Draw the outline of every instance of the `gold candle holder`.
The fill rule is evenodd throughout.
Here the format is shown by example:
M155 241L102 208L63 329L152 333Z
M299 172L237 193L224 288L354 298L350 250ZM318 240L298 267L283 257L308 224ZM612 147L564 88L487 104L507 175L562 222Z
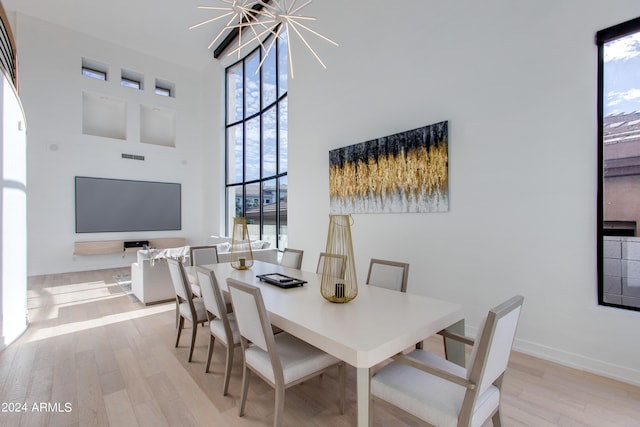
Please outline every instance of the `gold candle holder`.
M336 303L345 303L352 300L357 296L358 290L357 280L355 268L355 262L350 225L350 216L346 215L330 215L330 218L325 256L322 272L321 289L322 296L329 301Z

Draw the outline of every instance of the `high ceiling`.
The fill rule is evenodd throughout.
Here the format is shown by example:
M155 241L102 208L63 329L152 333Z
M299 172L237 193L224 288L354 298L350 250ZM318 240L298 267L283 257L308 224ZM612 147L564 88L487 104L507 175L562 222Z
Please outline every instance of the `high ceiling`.
M192 30L187 27L218 15L217 11L196 9L200 5L225 5L219 0L50 0L0 0L9 14L15 11L43 20L156 57L168 60L195 69L200 69L213 60L212 50L207 50L207 46L224 25L223 19Z

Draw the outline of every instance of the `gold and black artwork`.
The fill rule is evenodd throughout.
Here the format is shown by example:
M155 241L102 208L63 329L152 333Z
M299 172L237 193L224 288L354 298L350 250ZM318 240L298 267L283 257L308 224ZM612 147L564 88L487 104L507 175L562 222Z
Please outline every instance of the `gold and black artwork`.
M337 149L330 151L330 214L373 213L400 213L445 212L449 210L448 195L448 121L438 123Z

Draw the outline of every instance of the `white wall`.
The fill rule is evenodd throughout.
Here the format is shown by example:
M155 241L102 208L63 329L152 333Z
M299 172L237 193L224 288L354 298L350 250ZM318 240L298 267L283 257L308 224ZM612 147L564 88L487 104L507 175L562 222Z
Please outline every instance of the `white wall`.
M640 384L640 313L599 307L596 300L596 62L595 32L640 15L640 3L635 0L592 1L572 0L519 1L503 0L450 2L407 0L397 4L379 0L325 0L312 3L307 13L318 18L313 27L341 44L337 49L316 38L310 41L329 68L324 71L299 43L294 48L295 79L290 83L289 102L289 214L290 246L305 249L303 269L314 269L318 254L325 246L329 207L328 184L328 150L445 120L449 120L450 212L437 214L400 214L354 215L353 234L358 276L363 283L371 256L411 263L408 291L463 303L470 332L474 332L485 311L516 293L526 297L516 345L519 350Z
M210 83L220 80L220 69L215 64L200 72L82 35L24 15L18 15L15 20L20 66L20 90L30 127L28 136L29 188L28 199L29 259L29 275L105 268L130 265L136 254L123 254L92 256L73 255L74 240L145 239L156 237L186 237L189 244L204 244L208 235L217 233L219 221L218 207L211 203L202 203L203 197L212 200L219 194L220 178L211 172L210 162L220 160L205 144L221 144L211 138L211 129L219 129L219 85ZM74 219L74 176L89 176L154 181L177 182L182 184L182 230L159 232L76 234ZM84 135L82 131L82 98L83 90L126 101L126 140ZM176 147L140 143L140 104L176 112ZM81 76L82 57L108 64L110 81L105 82ZM144 91L120 86L120 69L132 70L144 75ZM165 98L154 94L155 78L175 83L175 98ZM145 161L121 159L122 152L145 156Z
M26 270L27 240L26 205L27 193L26 172L27 166L26 151L26 125L23 109L14 87L7 74L0 71L0 158L1 185L0 212L1 217L0 234L0 351L20 336L25 330L28 324L27 313L27 285Z

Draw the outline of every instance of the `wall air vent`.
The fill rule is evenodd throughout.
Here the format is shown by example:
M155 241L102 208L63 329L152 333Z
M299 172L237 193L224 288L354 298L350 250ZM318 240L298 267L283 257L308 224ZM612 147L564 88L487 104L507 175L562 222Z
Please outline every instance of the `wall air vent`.
M140 155L128 154L123 153L121 156L124 159L128 159L144 161L145 159L145 157Z

